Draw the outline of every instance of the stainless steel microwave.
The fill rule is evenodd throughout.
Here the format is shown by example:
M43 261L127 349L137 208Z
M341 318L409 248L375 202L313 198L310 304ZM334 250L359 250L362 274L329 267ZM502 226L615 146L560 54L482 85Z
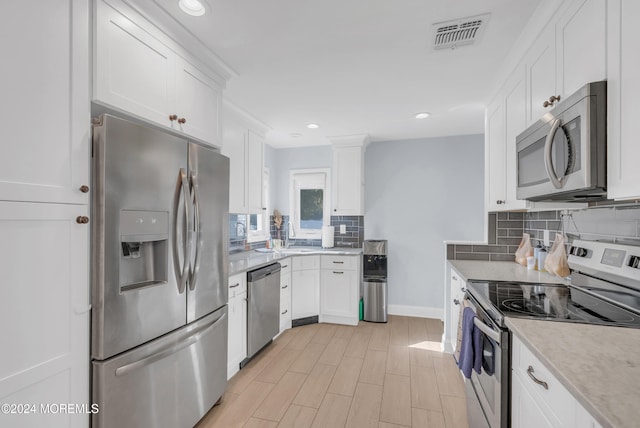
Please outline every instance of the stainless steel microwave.
M535 201L561 201L582 202L606 198L606 81L588 83L578 91L560 102L539 120L516 138L517 168L517 198Z

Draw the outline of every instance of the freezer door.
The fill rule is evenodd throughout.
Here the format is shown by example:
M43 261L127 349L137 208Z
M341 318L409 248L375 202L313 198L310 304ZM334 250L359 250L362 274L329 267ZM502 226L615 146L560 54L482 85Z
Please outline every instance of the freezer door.
M93 362L93 402L99 405L99 412L92 416L92 428L120 428L125 427L148 428L189 428L194 426L222 395L226 387L228 308L225 306L218 311L177 331L136 349L103 362Z
M187 142L181 138L113 116L103 115L100 124L93 127L92 243L92 358L102 360L132 348L185 325L186 321L186 292L180 289L178 278L182 271L173 255L175 250L185 259L186 249L181 243L187 234L185 204L188 200L187 165Z
M228 300L228 220L229 198L229 158L205 147L189 144L189 179L193 204L193 236L187 288L187 322L192 322L226 304Z

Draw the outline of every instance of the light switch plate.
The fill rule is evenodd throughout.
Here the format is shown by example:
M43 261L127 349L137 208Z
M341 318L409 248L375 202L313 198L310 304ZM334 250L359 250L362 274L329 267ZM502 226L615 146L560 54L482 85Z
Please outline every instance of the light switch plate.
M549 230L543 230L543 242L544 246L549 246Z
M346 234L346 226L345 224L341 224L340 227L340 234Z

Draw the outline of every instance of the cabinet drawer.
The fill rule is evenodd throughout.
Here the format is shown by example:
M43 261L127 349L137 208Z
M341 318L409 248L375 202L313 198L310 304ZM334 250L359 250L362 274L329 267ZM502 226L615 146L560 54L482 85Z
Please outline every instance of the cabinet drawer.
M512 358L513 375L518 376L526 389L531 394L548 416L550 420L556 419L560 426L568 427L574 426L575 414L575 400L571 394L565 389L555 377L542 363L515 335L513 338L513 351ZM534 377L538 380L546 383L546 387L535 382Z
M300 270L319 269L320 265L320 255L312 255L310 256L300 256L292 257L292 270Z
M348 270L356 270L361 257L358 256L329 255L328 255L321 255L321 269Z
M229 292L229 298L235 297L235 296L247 291L246 273L242 273L236 275L230 276L228 280Z
M292 266L292 262L291 258L284 258L286 259L282 259L278 260L281 266L281 277L290 273L291 271Z

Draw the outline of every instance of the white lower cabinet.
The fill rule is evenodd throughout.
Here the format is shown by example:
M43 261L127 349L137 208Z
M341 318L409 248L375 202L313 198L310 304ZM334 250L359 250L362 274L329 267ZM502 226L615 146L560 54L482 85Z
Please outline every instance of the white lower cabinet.
M466 283L455 270L451 269L450 274L450 294L448 328L450 336L452 351L455 353L458 343L458 322L460 314L460 310L464 297Z
M360 275L360 256L321 255L320 287L320 312L319 321L332 323L354 325L358 325L358 306Z
M231 378L239 369L240 363L247 357L247 291L246 272L228 277L229 289L228 312L229 316L228 325L228 356L227 379Z
M0 202L0 263L3 283L0 289L0 323L2 327L2 352L0 368L0 403L22 405L30 403L37 406L55 403L90 404L89 389L90 358L89 353L89 236L90 224L77 223L77 216L89 216L87 205ZM39 406L34 414L0 414L0 426L41 427L88 427L89 414L41 413Z
M279 261L281 265L280 280L280 326L279 331L281 332L291 327L291 258L287 258Z
M591 427L596 428L601 427L572 395L527 347L514 334L512 346L512 417L511 424L512 428L577 427Z
M303 318L319 315L320 256L316 255L310 256L292 257L291 300L291 314L293 320Z

